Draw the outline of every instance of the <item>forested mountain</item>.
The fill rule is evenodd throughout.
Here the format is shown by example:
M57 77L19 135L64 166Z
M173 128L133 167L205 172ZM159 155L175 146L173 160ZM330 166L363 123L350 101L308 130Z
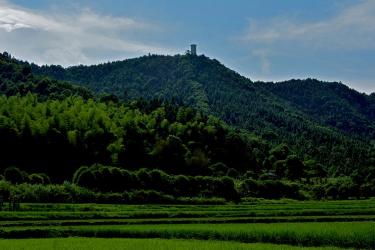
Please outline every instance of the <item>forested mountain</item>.
M275 147L247 132L231 128L219 119L194 109L157 100L122 102L110 95L90 97L84 88L32 75L29 64L12 59L8 54L2 54L0 64L1 71L0 120L0 174L0 195L8 197L9 186L3 183L2 179L15 185L26 183L34 185L68 182L99 192L136 192L129 194L137 195L136 201L146 199L137 197L151 196L155 202L155 195L161 199L167 194L176 197L222 197L229 200L238 199L241 192L245 194L248 190L249 182L243 183L242 191L235 188L234 179L252 180L252 185L259 185L259 190L251 192L259 196L304 198L299 192L300 187L294 183L289 183L288 179L298 181L304 178L323 178L328 177L320 165L310 161L307 167L285 144ZM30 193L16 189L28 200L57 200L55 191L41 191L49 193ZM275 176L286 181L270 181L263 184L252 179L274 179ZM151 194L141 190L152 190Z
M293 80L267 85L268 89L277 96L283 99L297 109L307 114L314 119L325 125L330 126L349 133L352 135L362 136L365 138L372 140L375 138L375 101L374 94L370 95L362 94L340 83L334 82L324 82L312 79L305 80Z
M94 96L92 92L85 88L60 81L44 77L38 77L32 74L31 67L26 63L12 58L10 54L5 52L0 54L0 93L7 96L18 95L25 95L29 93L37 93L40 100L41 99L46 99L50 98L55 99L63 99L66 97L73 95L77 95L86 99Z
M216 60L212 60L204 56L179 55L173 56L162 56L152 55L139 58L122 61L91 66L76 66L65 69L59 66L40 66L32 65L33 72L39 75L46 75L61 80L71 81L87 87L98 93L103 92L115 94L124 99L144 98L149 99L158 98L164 100L173 100L188 105L201 111L205 114L212 114L222 119L229 124L256 134L275 145L285 142L303 159L313 159L324 164L332 175L350 175L354 170L374 164L374 147L371 143L374 139L374 116L375 104L374 97L359 93L339 83L327 83L311 79L303 80L293 80L276 84L272 83L254 82L227 68Z
M17 195L28 201L63 201L67 199L79 201L130 202L176 202L182 199L223 199L237 201L241 198L250 197L278 198L285 197L299 199L328 197L332 198L365 197L374 196L374 152L367 136L371 136L371 130L351 130L328 123L330 112L315 114L321 107L298 102L302 90L294 89L294 101L287 100L287 95L276 89L281 86L264 83L254 83L226 68L217 61L201 56L152 56L131 60L89 67L82 66L65 69L57 66L41 67L17 60L4 53L0 57L0 196ZM371 100L374 96L354 95L363 100L356 110L350 106L356 103L351 91L339 93L345 105L340 104L346 112L342 117L367 121L362 127L372 126ZM97 94L93 94L85 88L72 85L65 81L73 81L92 88ZM309 80L312 86L322 86L326 84ZM86 77L94 82L82 84ZM304 94L314 96L314 90ZM104 90L113 94L97 93ZM338 94L332 89L330 96Z

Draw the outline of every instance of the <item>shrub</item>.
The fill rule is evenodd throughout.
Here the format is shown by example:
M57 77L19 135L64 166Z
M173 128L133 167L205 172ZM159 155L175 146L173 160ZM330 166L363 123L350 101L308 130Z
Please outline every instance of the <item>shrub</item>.
M29 181L27 181L31 184L44 184L44 179L41 175L37 174L34 173L34 174L29 175L28 177Z
M96 194L92 191L86 188L81 187L75 184L72 184L68 182L64 182L63 185L67 193L69 193L73 202L84 203L88 203L95 202L96 200Z
M223 163L221 162L217 162L219 163L216 163L210 166L209 168L214 175L217 176L222 176L226 175L226 174L228 171L228 167Z
M78 184L80 179L81 174L89 169L88 168L87 166L83 166L79 168L78 168L73 175L73 179L72 180L74 184Z
M227 176L233 178L237 178L239 176L239 172L235 169L233 168L229 168L226 174Z
M130 193L129 192L130 200L133 203L141 203L139 204L146 203L174 203L174 199L173 196L163 194L163 193L152 190L137 190Z
M177 175L179 176L174 176L173 181L173 194L177 196L192 196L193 194L191 182L191 178L187 177L189 176L181 175Z
M51 181L48 175L44 173L39 173L38 175L42 177L43 179L43 183L46 184L51 184Z
M238 202L240 199L239 195L235 187L233 179L230 178L225 176L225 177L220 178L218 182L218 186L214 189L216 189L216 194L220 194L220 196L225 198L225 199L229 201L233 201Z
M163 192L168 192L173 183L172 182L172 178L164 172L159 170L155 170L157 169L153 170L149 173L150 177L150 188L154 189L155 190L159 190Z
M11 192L11 185L10 183L3 180L1 181L0 182L0 195L4 197L3 198L4 200L8 200L9 197Z
M243 196L252 197L259 197L271 199L288 198L296 199L300 199L304 198L303 192L301 192L299 184L293 182L274 180L261 180L257 181L252 179L248 179L243 181L240 185L240 192Z
M259 195L259 189L258 182L255 180L251 178L247 179L244 179L246 180L242 181L239 187L239 191L241 196L244 197L258 197Z
M123 194L119 193L100 193L96 195L96 200L98 203L111 204L123 204L129 202L129 201L124 199L125 196Z
M9 167L5 169L4 174L5 180L6 180L14 184L19 184L24 182L24 175L21 170L15 167Z
M325 186L326 190L326 196L335 199L337 198L342 199L346 199L352 197L356 197L360 196L360 187L356 184L353 181L350 177L346 177L329 178Z
M145 188L147 189L150 185L151 181L151 177L149 173L148 169L142 168L136 172L136 176L139 183L140 187Z
M97 187L96 177L94 173L89 169L85 169L84 171L83 169L76 181L77 184L84 187L96 189Z
M194 197L181 197L176 199L176 202L180 204L180 203L184 204L193 205L221 205L226 204L226 200L223 198L212 197L212 198Z

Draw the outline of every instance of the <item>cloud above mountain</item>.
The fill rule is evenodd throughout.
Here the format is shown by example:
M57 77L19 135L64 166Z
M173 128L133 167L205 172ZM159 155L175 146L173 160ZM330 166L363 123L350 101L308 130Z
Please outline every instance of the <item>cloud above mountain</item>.
M370 0L361 1L357 4L342 9L333 17L323 20L308 22L288 17L277 17L267 22L260 23L256 21L250 20L248 29L244 37L245 41L253 43L271 44L288 41L293 41L301 43L307 46L323 49L347 49L351 50L358 49L371 49L375 48L375 1Z
M86 64L96 63L107 60L115 55L124 57L150 53L175 53L173 49L163 47L156 44L148 43L143 42L143 37L155 33L162 32L162 28L156 26L146 22L133 19L129 17L117 17L95 13L89 9L64 11L52 10L48 11L38 11L22 8L4 1L0 1L0 50L9 50L11 53L16 52L16 56L21 58L30 60L42 64L61 64L66 66L79 63Z
M296 14L280 15L265 19L255 19L249 18L247 26L238 39L243 48L247 49L259 66L257 78L264 80L315 77L322 79L349 82L359 90L369 92L373 91L373 70L370 69L375 62L374 54L375 50L375 0L359 0L357 1L338 2L324 15L315 15L311 18Z

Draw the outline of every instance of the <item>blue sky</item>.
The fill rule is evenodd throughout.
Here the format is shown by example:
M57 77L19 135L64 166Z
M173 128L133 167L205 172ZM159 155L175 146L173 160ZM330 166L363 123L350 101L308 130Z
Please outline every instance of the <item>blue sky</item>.
M325 80L340 81L362 92L375 93L375 0L243 0L191 0L187 1L159 0L116 1L112 0L81 1L63 0L58 1L40 0L0 0L0 50L6 50L16 57L41 64L60 64L66 66L80 64L91 64L140 56L148 53L167 54L184 53L190 43L198 43L198 52L219 60L229 67L254 80L269 80L278 81L293 78L305 78L310 77Z

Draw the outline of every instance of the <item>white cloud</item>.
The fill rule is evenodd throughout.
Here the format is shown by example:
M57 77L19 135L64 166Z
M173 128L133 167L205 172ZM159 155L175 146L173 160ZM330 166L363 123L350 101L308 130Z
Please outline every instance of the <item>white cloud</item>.
M252 53L253 55L258 57L260 59L261 67L261 74L263 75L265 75L269 74L271 68L271 64L268 55L269 52L267 50L263 49L256 49L252 51Z
M335 11L329 16L314 15L314 20L304 18L295 15L291 16L277 16L267 20L259 20L250 19L247 28L238 39L244 50L250 51L251 61L253 65L248 75L260 79L275 79L280 80L292 78L305 78L310 77L340 81L362 91L373 92L374 88L373 80L375 76L372 67L374 63L375 45L375 0L359 0L355 1L345 1L346 5L339 1Z
M346 8L339 11L335 16L328 19L314 22L308 22L287 18L276 18L268 22L259 23L251 20L247 31L243 39L245 42L270 45L275 43L293 41L313 48L326 49L348 49L352 50L359 49L375 49L375 0L363 0L357 4Z
M52 13L43 12L32 10L22 8L0 0L0 50L6 50L18 57L42 64L54 64L71 65L80 63L88 64L115 59L119 57L134 56L149 53L175 53L175 50L143 42L144 38L151 34L159 33L161 29L148 23L139 21L128 17L117 17L102 15L96 13L89 10L85 10L75 11L68 13L52 11Z

